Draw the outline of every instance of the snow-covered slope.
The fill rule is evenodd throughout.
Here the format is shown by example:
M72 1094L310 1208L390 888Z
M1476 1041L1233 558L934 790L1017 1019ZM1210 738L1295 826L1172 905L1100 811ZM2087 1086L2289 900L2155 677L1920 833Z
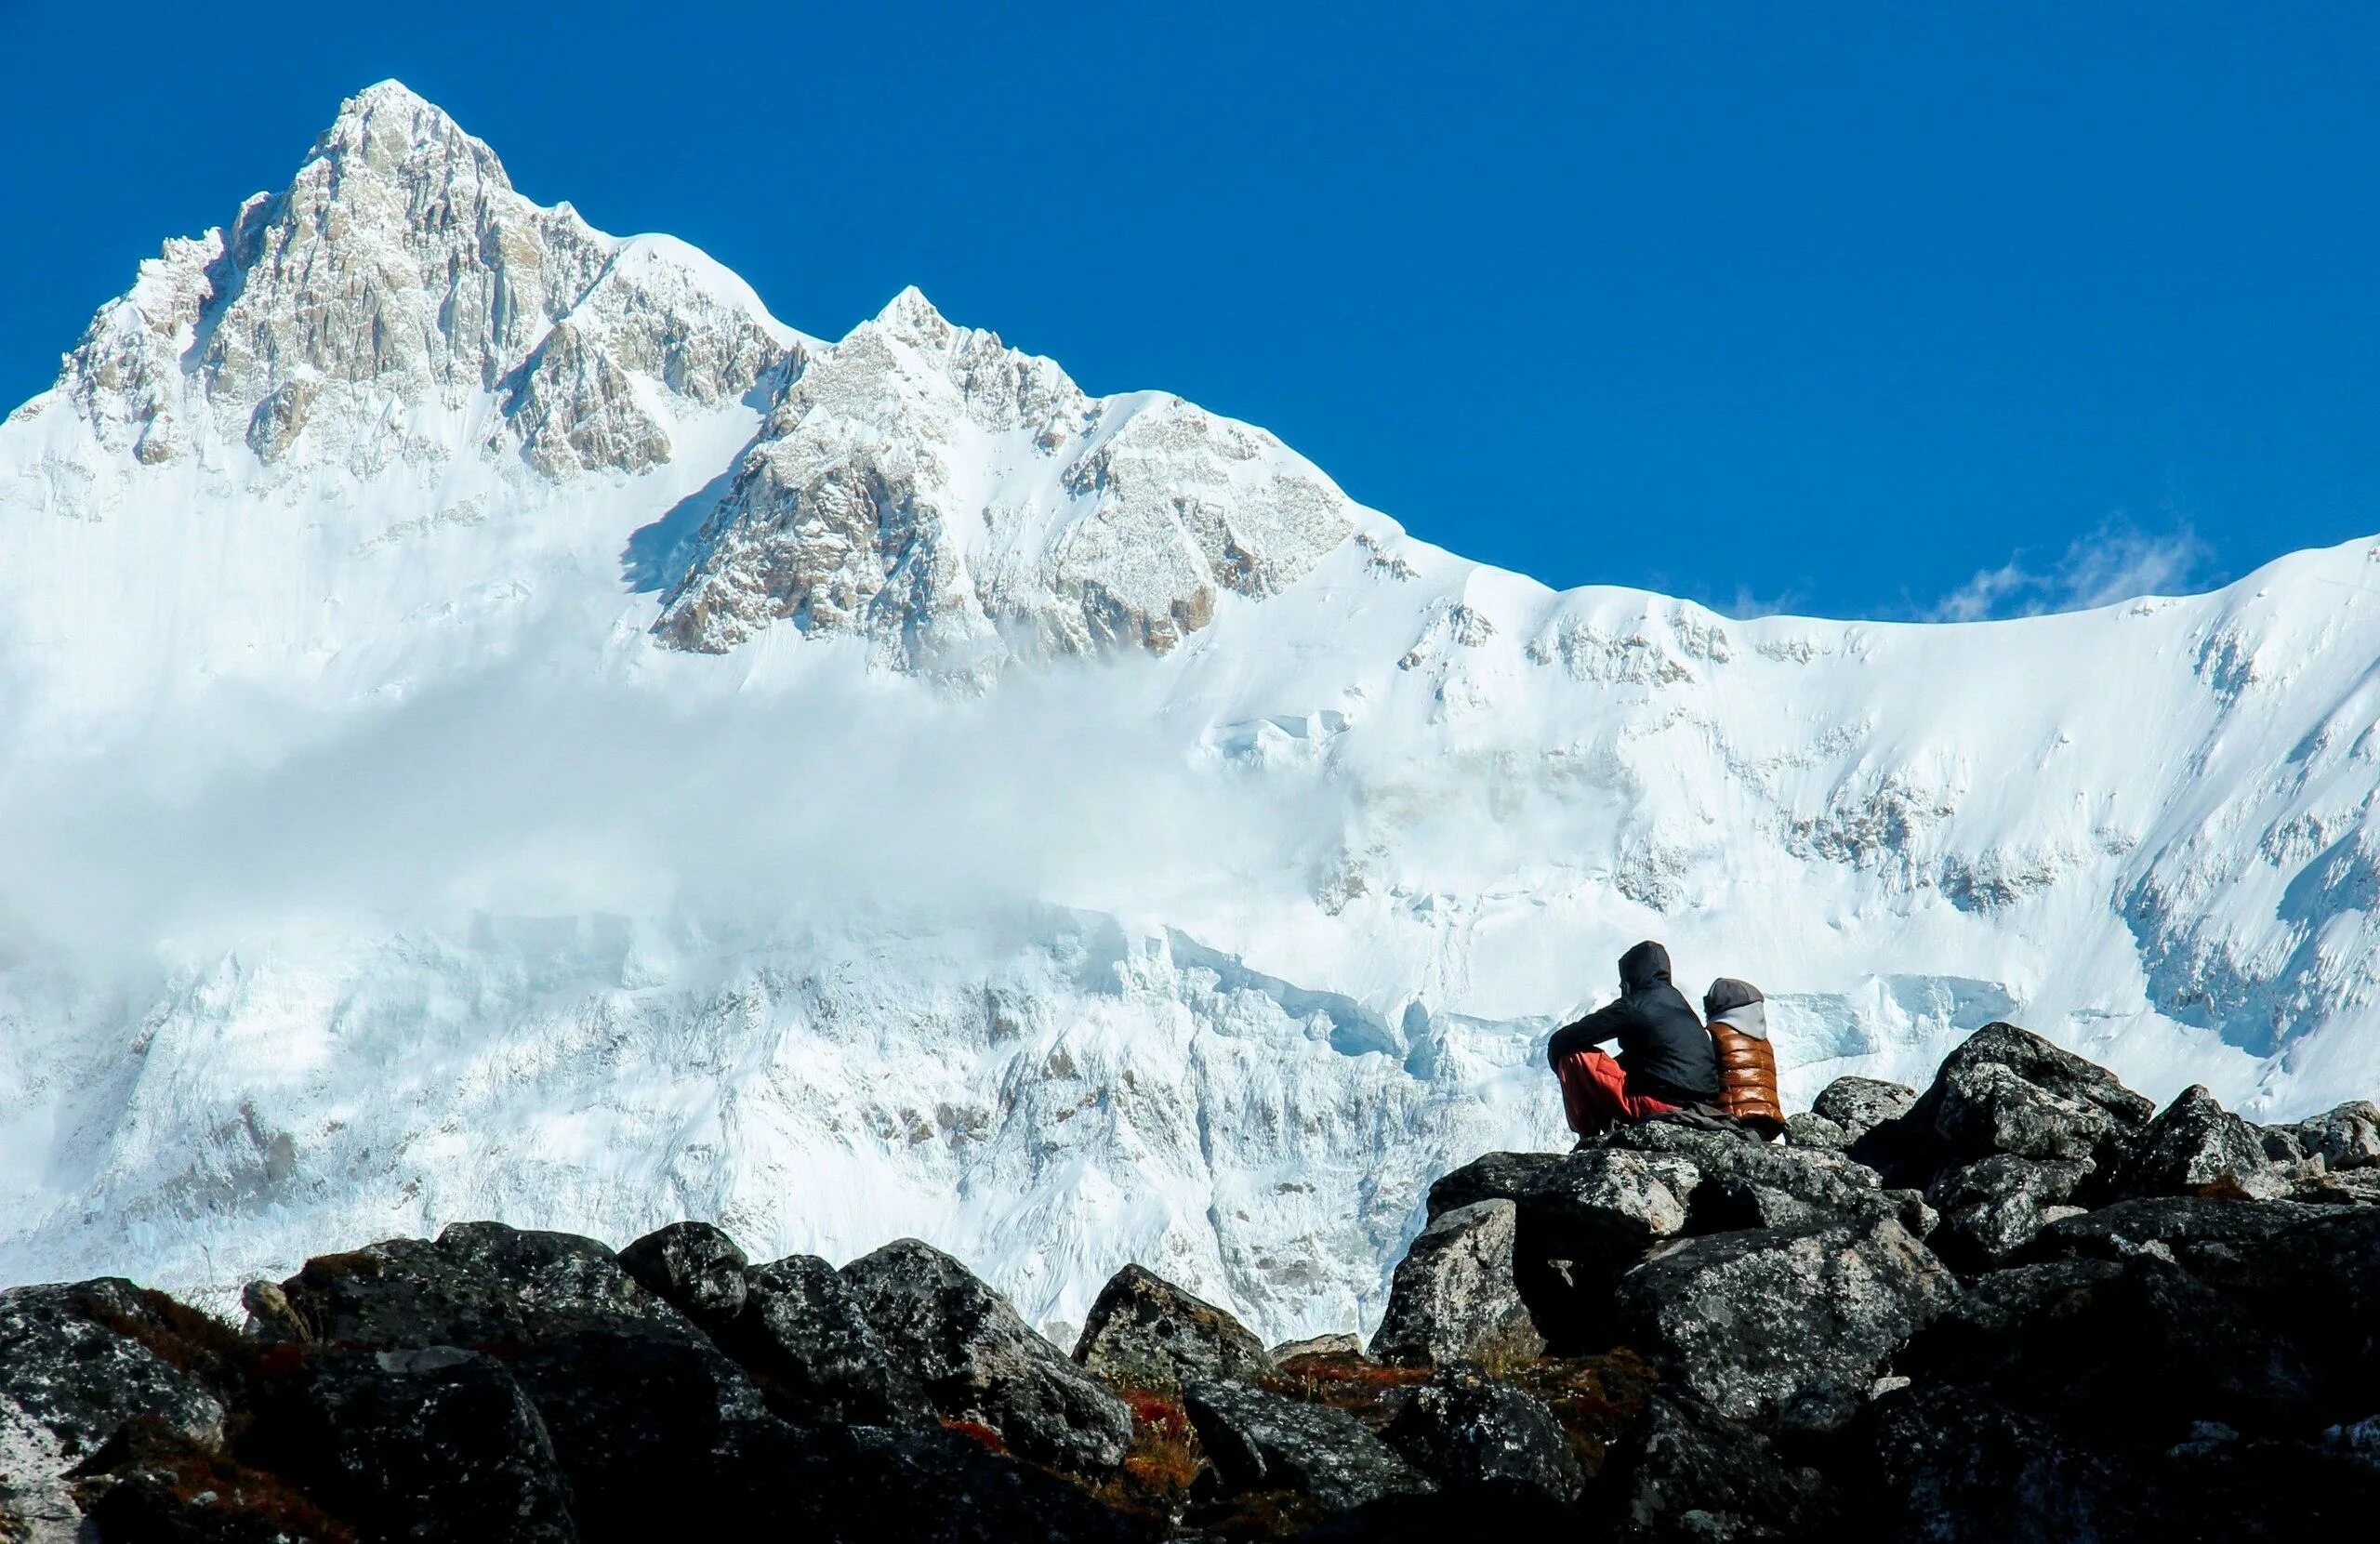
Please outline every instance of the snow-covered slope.
M488 149L393 82L349 101L288 188L146 265L0 439L0 1281L115 1271L220 1295L324 1247L483 1215L623 1238L681 1214L721 1218L755 1250L853 1253L911 1232L979 1262L1044 1324L1077 1319L1104 1276L1136 1257L1284 1334L1368 1323L1427 1176L1488 1146L1553 1143L1560 1116L1537 1051L1550 1024L1604 996L1625 944L1661 936L1691 980L1737 973L1766 986L1792 1093L1849 1069L1913 1076L1961 1030L2012 1015L2165 1094L2196 1080L2256 1114L2287 1115L2380 1084L2374 793L2380 786L2380 545L2294 555L2219 593L2024 621L1942 627L1720 617L1690 603L1613 587L1559 593L1413 540L1266 433L1156 393L1090 397L1054 364L945 321L914 290L831 346L780 324L740 280L668 237L613 238L519 195Z

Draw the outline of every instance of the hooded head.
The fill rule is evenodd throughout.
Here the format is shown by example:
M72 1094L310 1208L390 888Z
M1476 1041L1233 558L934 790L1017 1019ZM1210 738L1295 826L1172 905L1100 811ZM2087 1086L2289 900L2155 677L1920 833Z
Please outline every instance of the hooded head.
M1656 985L1669 983L1671 978L1671 960L1663 945L1657 942L1644 941L1634 945L1620 957L1619 966L1622 995L1629 996L1643 992Z
M1756 1039L1767 1039L1764 995L1752 983L1733 978L1717 978L1706 993L1703 1001L1704 1015L1715 1031L1721 1024Z

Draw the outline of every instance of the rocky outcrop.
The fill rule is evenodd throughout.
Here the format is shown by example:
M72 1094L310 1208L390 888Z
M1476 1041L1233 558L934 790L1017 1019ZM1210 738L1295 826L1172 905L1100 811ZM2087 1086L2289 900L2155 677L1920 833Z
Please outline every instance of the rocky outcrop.
M1647 1122L1577 1154L1487 1155L1434 1184L1369 1358L1345 1338L1265 1351L1225 1313L1135 1265L1109 1283L1070 1360L949 1255L905 1239L840 1269L805 1255L756 1266L715 1226L680 1222L614 1253L595 1240L475 1223L313 1260L286 1282L253 1285L245 1333L119 1280L0 1293L0 1520L33 1538L633 1540L683 1531L691 1507L761 1536L845 1540L1426 1539L1458 1535L1682 1540L2360 1537L2380 1496L2380 1207L2362 1200L2364 1106L2258 1129L2192 1089L2162 1111L2003 1025L1955 1051L1926 1092L1852 1142L1892 1174L1830 1148L1757 1143L1694 1120ZM1844 1089L1825 1118L1846 1129L1898 1101L1890 1090ZM1532 1328L1551 1321L1567 1337L1543 1352Z
M67 1478L71 1470L91 1458L126 1423L138 1418L205 1449L220 1445L227 1412L213 1390L153 1349L139 1332L152 1315L152 1305L132 1283L112 1278L76 1285L27 1287L0 1292L0 1518L12 1514L30 1529L51 1530L49 1537L71 1537L79 1512Z
M1373 1358L1394 1364L1426 1365L1499 1354L1534 1354L1541 1344L1516 1287L1514 1252L1518 1209L1510 1200L1486 1200L1438 1215L1415 1239L1393 1277L1388 1304L1368 1349Z
M1271 1372L1274 1363L1261 1342L1225 1311L1192 1295L1135 1263L1114 1275L1094 1301L1075 1351L1075 1360L1087 1370L1119 1387L1176 1391L1190 1382L1221 1379L1251 1380Z
M696 558L667 596L654 633L672 648L722 653L773 627L867 639L879 664L962 677L1018 652L1074 655L1130 648L1163 654L1211 623L1227 596L1263 599L1294 583L1353 532L1352 508L1329 479L1270 435L1170 398L1089 399L1052 362L1010 350L992 333L955 326L912 288L791 377L698 538Z
M902 1371L919 1385L943 1418L988 1427L1015 1453L1056 1467L1089 1471L1110 1470L1121 1461L1134 1433L1130 1411L1109 1389L1076 1366L1064 1353L1029 1328L1005 1300L950 1257L913 1239L887 1246L843 1268L842 1274L879 1339Z

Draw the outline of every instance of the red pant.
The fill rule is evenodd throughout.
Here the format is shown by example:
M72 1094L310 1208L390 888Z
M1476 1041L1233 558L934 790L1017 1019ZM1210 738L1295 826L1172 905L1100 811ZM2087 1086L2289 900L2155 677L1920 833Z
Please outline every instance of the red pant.
M1589 1049L1566 1056L1556 1066L1567 1119L1572 1130L1582 1137L1596 1135L1614 1123L1633 1123L1680 1107L1642 1093L1631 1092L1623 1068L1618 1061L1599 1049Z

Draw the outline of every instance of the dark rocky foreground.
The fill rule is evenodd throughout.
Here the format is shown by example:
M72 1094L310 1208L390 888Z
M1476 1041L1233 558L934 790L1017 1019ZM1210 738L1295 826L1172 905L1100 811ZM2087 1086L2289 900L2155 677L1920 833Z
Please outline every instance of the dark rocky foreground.
M119 1279L0 1292L0 1540L1099 1540L1168 1537L2096 1540L2367 1537L2380 1503L2380 1109L2360 1102L2291 1127L2254 1127L2193 1089L2161 1113L2102 1070L2011 1025L1988 1026L1957 1049L1924 1092L1842 1079L1774 1146L1685 1123L1653 1123L1577 1155L1492 1154L1438 1181L1368 1357L1330 1339L1267 1350L1223 1311L1134 1266L1109 1283L1071 1355L1042 1339L956 1260L905 1240L839 1269L808 1256L755 1265L717 1228L681 1222L623 1248L481 1222L311 1260L288 1282L252 1286L243 1331Z

